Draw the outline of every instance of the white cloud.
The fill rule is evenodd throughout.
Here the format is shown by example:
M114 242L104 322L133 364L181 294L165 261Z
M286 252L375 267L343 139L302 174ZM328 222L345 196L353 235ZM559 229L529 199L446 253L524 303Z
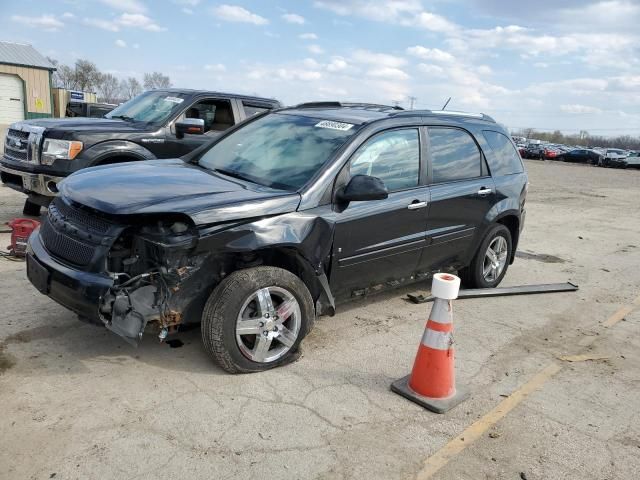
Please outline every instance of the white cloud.
M139 49L140 48L140 44L136 43L135 43L131 46L135 49Z
M216 63L218 64L208 64L204 66L204 70L211 71L221 73L226 71L227 70L225 65L220 63Z
M212 9L213 14L220 19L231 22L246 23L250 23L256 25L264 25L270 23L267 19L248 10L242 7L235 5L222 4Z
M424 73L428 75L440 77L444 76L444 71L443 67L436 65L426 64L422 63L418 65L418 69L423 73Z
M112 21L95 18L84 18L82 23L88 26L99 28L105 30L115 32L119 31L119 27L116 23Z
M397 68L389 67L380 67L378 68L373 68L368 71L367 75L371 77L402 81L410 78L408 74L402 70Z
M189 15L193 15L194 13L194 11L190 8L184 7L186 8L182 8L182 12Z
M145 13L147 9L140 1L136 0L99 0L104 4L113 8L120 11L132 13Z
M57 19L54 15L45 14L37 17L15 15L11 16L11 20L14 22L26 25L30 27L39 28L47 31L54 32L59 30L65 26L63 22Z
M125 41L121 39L117 39L115 42L115 45L122 48L126 48L127 46L126 42Z
M288 23L296 24L301 25L305 24L305 18L302 16L297 14L291 13L287 13L282 15L282 18Z
M75 18L75 15L73 13L69 12L65 12L62 14L62 18L69 19Z
M138 28L144 30L158 32L167 30L167 29L158 25L150 18L144 15L140 14L135 14L123 13L117 20L118 24L124 27Z
M455 57L449 53L444 51L437 48L428 48L421 46L415 46L407 48L407 53L413 56L420 58L424 60L428 60L438 62L451 62L455 60Z
M355 61L362 64L369 64L384 67L396 68L404 66L407 62L404 58L389 54L372 52L364 49L360 49L353 52L352 58Z
M567 104L563 105L560 105L560 110L563 112L573 114L597 114L602 113L601 109L595 107L579 104Z
M324 49L318 45L316 44L312 44L307 47L308 51L313 54L319 55L324 53Z
M317 40L318 38L318 36L314 33L305 33L299 35L299 38L303 40Z
M336 56L331 59L330 63L325 67L330 72L338 72L346 70L350 66L344 58L339 56Z

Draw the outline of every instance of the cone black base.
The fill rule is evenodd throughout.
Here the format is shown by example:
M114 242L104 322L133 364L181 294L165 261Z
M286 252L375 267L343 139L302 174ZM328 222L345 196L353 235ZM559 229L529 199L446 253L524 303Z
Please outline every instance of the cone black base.
M452 396L444 399L425 397L413 391L408 384L411 375L407 375L391 384L391 390L396 393L433 412L441 414L446 412L469 398L469 392L465 389L456 388L456 393Z

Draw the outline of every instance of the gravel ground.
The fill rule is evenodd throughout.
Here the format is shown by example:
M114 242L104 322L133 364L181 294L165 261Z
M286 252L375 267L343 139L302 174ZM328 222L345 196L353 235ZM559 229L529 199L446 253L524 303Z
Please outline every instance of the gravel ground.
M322 317L303 345L303 355L297 363L261 374L229 376L213 365L201 347L198 329L181 334L182 348L171 348L150 336L135 350L104 329L78 322L75 316L34 290L25 277L24 264L0 259L0 398L4 413L0 418L0 479L148 479L163 478L394 479L415 478L432 455L554 361L563 367L560 371L431 477L439 479L635 479L640 471L640 425L638 421L640 373L640 304L612 328L601 324L622 306L631 304L640 293L640 172L603 169L550 162L526 161L530 177L527 223L520 247L526 258L518 258L507 274L504 285L571 281L580 285L580 292L456 301L455 312L458 382L470 388L471 399L444 415L435 415L388 391L391 382L409 373L429 308L404 301L407 292L426 292L428 285L418 285L375 296L343 307L335 317ZM23 196L0 187L0 222L20 215ZM569 363L557 359L559 355L585 353L608 356L606 360ZM8 234L0 234L0 246L8 244Z

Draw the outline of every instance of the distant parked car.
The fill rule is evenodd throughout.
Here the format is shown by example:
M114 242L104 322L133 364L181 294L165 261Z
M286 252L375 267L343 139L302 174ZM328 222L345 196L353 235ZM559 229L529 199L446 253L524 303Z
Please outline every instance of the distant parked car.
M601 166L607 167L622 168L626 168L627 164L626 159L628 155L626 151L619 149L607 149L601 164Z
M570 162L590 164L597 165L601 164L603 157L604 156L592 150L586 149L576 149L571 151L563 153L557 156L556 159L561 161Z
M557 147L553 146L546 146L542 149L542 153L543 159L548 160L556 160L558 155L559 155L563 152Z
M543 153L544 149L544 145L540 144L529 144L526 148L524 152L525 154L523 158L544 160L544 155Z
M629 155L626 159L627 164L626 167L629 168L635 168L640 169L640 152L634 152L633 154Z

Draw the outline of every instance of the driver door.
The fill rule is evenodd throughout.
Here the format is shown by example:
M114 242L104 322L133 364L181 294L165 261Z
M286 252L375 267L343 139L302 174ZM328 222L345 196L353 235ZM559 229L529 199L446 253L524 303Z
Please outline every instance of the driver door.
M330 284L337 297L349 297L357 290L411 276L415 271L425 244L429 190L422 180L420 129L416 127L391 130L377 134L367 140L354 154L345 167L348 179L357 174L377 177L383 181L389 192L389 197L383 200L353 201L345 205L333 205L337 212Z

